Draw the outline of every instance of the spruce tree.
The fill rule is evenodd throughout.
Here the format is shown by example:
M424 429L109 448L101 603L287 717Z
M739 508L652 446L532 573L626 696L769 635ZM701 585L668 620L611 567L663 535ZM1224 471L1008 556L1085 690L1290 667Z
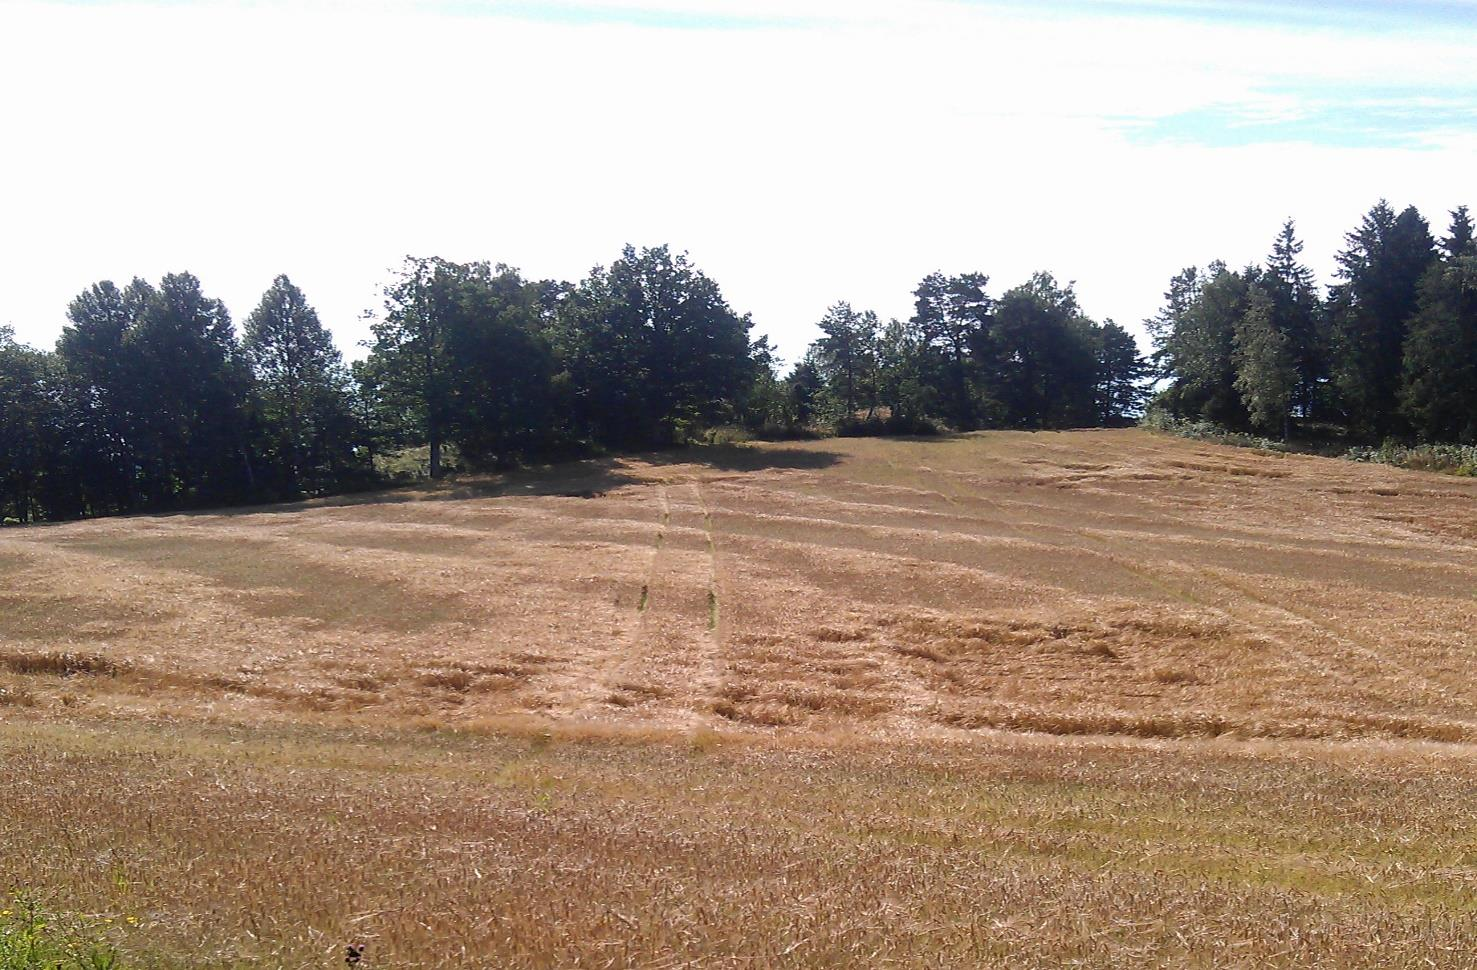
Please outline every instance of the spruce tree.
M1435 245L1425 221L1413 207L1397 213L1382 199L1347 237L1346 247L1338 256L1340 282L1332 290L1330 300L1334 342L1334 378L1348 425L1365 434L1384 435L1397 433L1403 424L1398 401L1403 375L1403 355L1409 323L1419 307L1419 285L1436 256Z
M1477 245L1473 241L1472 224L1464 206L1453 212L1450 232L1442 244L1447 257L1433 266L1421 283L1418 313L1411 319L1404 347L1401 407L1413 430L1427 441L1477 442Z
M1319 394L1327 372L1326 355L1320 331L1320 305L1314 275L1299 259L1304 245L1296 238L1294 221L1289 219L1284 224L1274 245L1261 278L1261 285L1270 298L1270 326L1284 337L1296 374L1296 383L1291 402L1304 417L1312 417L1317 409Z

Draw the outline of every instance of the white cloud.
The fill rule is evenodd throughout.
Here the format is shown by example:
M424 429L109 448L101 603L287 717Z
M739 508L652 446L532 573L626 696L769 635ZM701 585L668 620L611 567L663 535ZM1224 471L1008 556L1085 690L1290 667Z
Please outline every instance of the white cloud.
M0 153L0 319L37 344L54 340L68 299L92 280L191 269L242 318L278 271L303 285L346 348L365 334L356 319L404 252L509 261L535 276L576 277L629 241L684 247L794 357L827 304L839 299L906 316L913 284L931 269L988 271L997 293L1040 267L1077 281L1086 310L1131 324L1154 310L1169 275L1190 262L1260 258L1284 216L1297 216L1319 270L1374 198L1416 203L1436 222L1469 191L1470 136L1437 129L1420 150L1265 144L1239 148L1142 144L1122 127L1123 118L1162 118L1228 103L1267 117L1294 117L1321 86L1370 80L1461 100L1477 83L1468 36L1384 36L1104 16L1069 18L969 5L714 0L704 4L640 3L640 8L815 22L815 26L704 30L453 13L431 4L4 5L0 68L5 141Z

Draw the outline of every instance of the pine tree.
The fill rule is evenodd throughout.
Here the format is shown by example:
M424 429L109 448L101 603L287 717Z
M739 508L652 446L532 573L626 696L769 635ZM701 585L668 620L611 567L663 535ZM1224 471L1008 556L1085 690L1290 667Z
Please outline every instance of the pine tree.
M814 343L814 357L833 393L840 402L844 418L852 418L864 400L873 411L876 405L875 381L878 322L874 312L858 312L844 301L831 306L818 325L824 335Z
M1096 358L1097 366L1094 395L1097 424L1105 426L1121 424L1139 413L1148 395L1146 384L1153 370L1141 353L1133 335L1112 320L1107 320L1096 330Z
M979 426L984 412L992 410L996 357L989 339L995 302L984 291L990 279L985 274L971 273L950 277L934 272L926 277L915 291L915 313L912 322L927 346L935 350L944 416L958 428L971 429Z

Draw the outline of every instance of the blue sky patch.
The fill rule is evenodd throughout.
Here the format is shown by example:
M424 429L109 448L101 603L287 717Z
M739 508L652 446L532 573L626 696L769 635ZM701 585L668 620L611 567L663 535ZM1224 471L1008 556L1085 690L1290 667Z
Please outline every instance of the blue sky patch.
M1266 93L1277 97L1278 111L1266 112L1245 104L1214 105L1156 118L1121 118L1115 119L1133 142L1141 144L1185 143L1214 147L1234 147L1271 143L1295 143L1348 148L1377 147L1419 148L1432 147L1433 139L1451 131L1477 129L1477 91L1459 91L1324 87L1270 90Z

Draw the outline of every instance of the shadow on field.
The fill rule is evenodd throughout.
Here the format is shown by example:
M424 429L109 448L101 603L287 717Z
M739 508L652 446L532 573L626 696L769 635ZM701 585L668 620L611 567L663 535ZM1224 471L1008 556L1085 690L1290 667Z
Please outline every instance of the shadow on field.
M817 448L765 448L740 445L695 445L686 447L632 455L627 457L657 465L701 465L724 471L753 471L777 469L816 470L831 467L839 463L842 456L834 452Z
M151 517L239 516L297 512L309 508L333 508L365 505L520 496L549 496L594 498L616 488L650 482L650 478L631 471L633 465L672 466L703 466L722 471L757 471L769 469L817 470L837 465L843 456L827 450L761 448L742 445L695 445L664 450L593 458L525 468L499 474L464 474L436 481L428 480L362 492L340 494L301 501L261 505L144 513Z

